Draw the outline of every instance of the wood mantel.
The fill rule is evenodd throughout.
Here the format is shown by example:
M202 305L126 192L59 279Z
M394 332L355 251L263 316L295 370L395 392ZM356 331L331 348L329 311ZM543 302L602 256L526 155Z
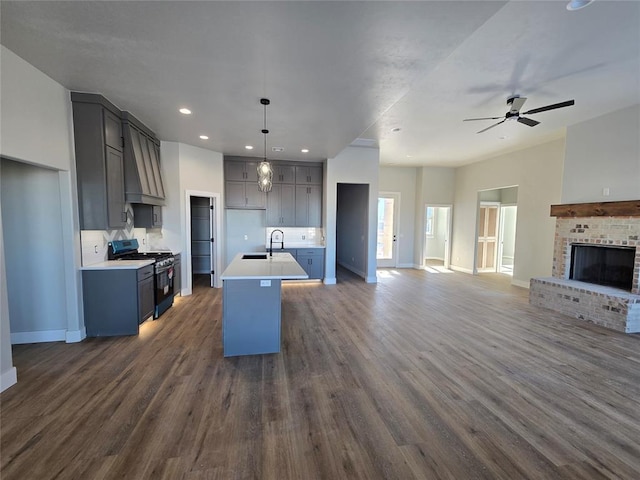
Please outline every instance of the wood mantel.
M614 216L636 216L640 217L640 200L628 201L602 202L571 204L551 205L550 210L550 216L555 217L591 217Z

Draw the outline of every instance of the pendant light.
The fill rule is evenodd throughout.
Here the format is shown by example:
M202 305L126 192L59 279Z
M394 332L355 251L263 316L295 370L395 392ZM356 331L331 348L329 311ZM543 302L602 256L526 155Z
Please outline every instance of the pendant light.
M264 154L263 161L259 163L257 168L258 178L258 187L261 192L270 192L272 188L272 178L273 172L271 164L267 160L267 135L269 131L267 128L267 107L270 103L270 100L266 98L261 98L260 102L264 107L264 126L262 130L264 137Z

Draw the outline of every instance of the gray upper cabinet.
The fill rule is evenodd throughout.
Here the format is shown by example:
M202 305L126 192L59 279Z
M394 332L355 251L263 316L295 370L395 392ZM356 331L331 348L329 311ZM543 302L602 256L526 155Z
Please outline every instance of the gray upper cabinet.
M283 164L273 162L273 173L272 184L294 184L296 176L295 166L291 165Z
M153 132L128 112L122 112L124 140L125 192L126 201L135 204L164 205L165 193L161 174L159 141Z
M123 168L123 143L120 119L121 111L103 97L99 95L72 92L75 154L78 186L80 228L87 230L123 229L127 220L125 205Z
M322 217L322 187L315 185L296 185L295 206L295 226L302 227L321 227Z
M133 204L134 224L135 228L158 228L162 227L162 207L160 206L153 205Z
M266 209L266 197L265 193L259 190L257 180L257 170L258 162L253 160L225 160L224 166L225 176L225 202L226 208L245 209Z
M295 186L291 184L274 184L271 191L267 193L267 226L295 226Z
M295 183L298 185L306 184L311 185L321 185L323 179L322 166L295 166Z

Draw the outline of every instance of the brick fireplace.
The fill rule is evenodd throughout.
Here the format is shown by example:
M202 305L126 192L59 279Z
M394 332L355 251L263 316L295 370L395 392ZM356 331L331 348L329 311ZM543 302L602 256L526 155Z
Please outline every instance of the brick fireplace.
M619 331L629 333L640 333L640 201L592 203L551 206L551 215L557 217L556 224L552 278L531 278L530 289L530 303ZM627 252L631 249L631 254L627 256L629 264L625 269L632 269L625 288L584 282L571 279L571 270L572 250L579 245L606 247L616 247Z

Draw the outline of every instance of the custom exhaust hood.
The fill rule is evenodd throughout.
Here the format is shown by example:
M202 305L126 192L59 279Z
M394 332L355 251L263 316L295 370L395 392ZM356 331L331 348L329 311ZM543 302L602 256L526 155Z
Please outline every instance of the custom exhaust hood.
M125 189L125 201L134 204L165 205L165 193L161 174L160 161L160 143L155 134L129 112L122 111L122 122L124 142L124 167Z

